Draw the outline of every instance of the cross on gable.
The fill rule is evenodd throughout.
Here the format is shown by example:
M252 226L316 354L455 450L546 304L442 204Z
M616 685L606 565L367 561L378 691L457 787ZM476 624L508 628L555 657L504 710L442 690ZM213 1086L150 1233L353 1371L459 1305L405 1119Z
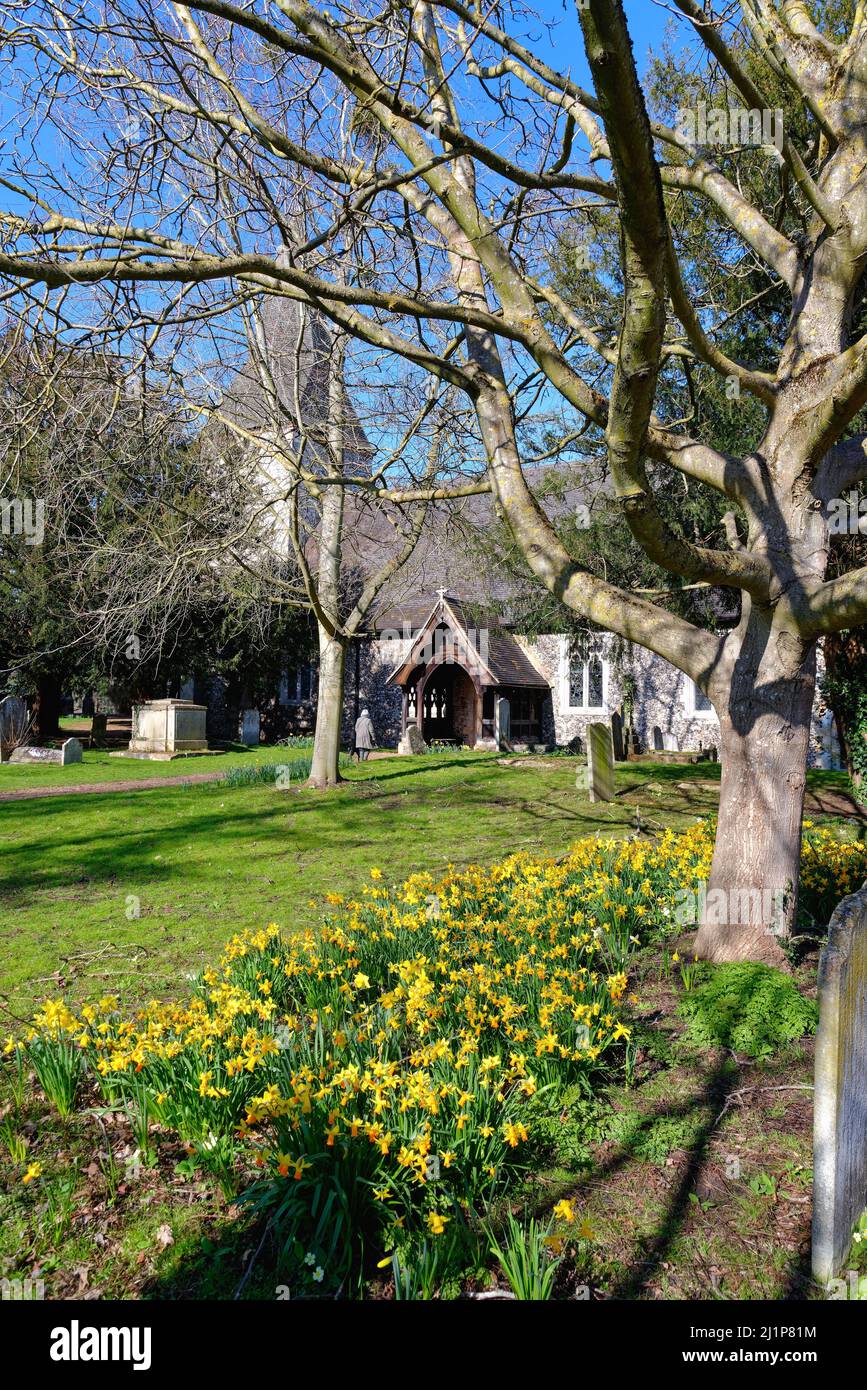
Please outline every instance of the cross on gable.
M441 602L444 600L446 592L445 588L440 588L436 590L436 591Z

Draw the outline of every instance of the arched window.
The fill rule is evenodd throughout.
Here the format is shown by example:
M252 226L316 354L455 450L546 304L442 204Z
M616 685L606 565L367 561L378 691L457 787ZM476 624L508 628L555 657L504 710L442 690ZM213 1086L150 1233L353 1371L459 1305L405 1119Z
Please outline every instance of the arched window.
M567 649L568 673L568 704L570 708L591 710L604 708L605 704L607 665L603 655L602 643L597 635L589 633L578 638L572 639Z

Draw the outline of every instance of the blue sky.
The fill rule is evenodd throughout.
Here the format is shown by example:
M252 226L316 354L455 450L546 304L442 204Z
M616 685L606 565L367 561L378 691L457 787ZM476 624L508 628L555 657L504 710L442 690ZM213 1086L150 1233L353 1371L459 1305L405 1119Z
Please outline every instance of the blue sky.
M533 45L537 52L547 47L546 58L559 68L570 67L574 77L581 85L588 86L590 80L576 13L575 0L530 0L530 8L559 27L553 42L549 43L539 25L534 29L528 25L527 32L539 37L539 45ZM665 29L672 19L672 9L653 0L623 0L640 74L644 74L649 51L660 46ZM689 26L678 16L677 29L684 33L684 38L689 37ZM567 51L570 46L574 49L572 55ZM510 23L508 27L513 30L514 24Z

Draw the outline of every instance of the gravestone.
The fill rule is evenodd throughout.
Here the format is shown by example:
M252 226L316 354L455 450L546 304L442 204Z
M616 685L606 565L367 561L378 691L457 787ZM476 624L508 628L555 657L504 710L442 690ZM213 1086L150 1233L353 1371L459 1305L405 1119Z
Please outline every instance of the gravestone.
M499 697L497 701L497 723L500 746L508 745L511 735L511 709L509 700L505 697Z
M407 725L404 733L400 740L397 750L399 754L408 755L418 755L427 753L428 747L416 723L411 721Z
M614 754L612 734L610 726L602 723L591 723L586 727L589 795L591 801L612 801L615 795L614 774Z
M23 746L15 749L9 759L10 764L42 765L66 765L82 762L82 743L76 738L70 738L59 748L47 748L35 746Z
M28 764L45 765L60 764L62 755L60 749L51 749L35 746L26 745L15 748L7 761L11 764Z
M616 761L624 761L624 732L622 719L618 711L613 711L611 718L611 726L614 755Z
M81 763L83 760L83 751L82 744L78 738L71 737L62 744L61 750L61 765L68 765L74 763Z
M90 743L91 748L104 748L107 741L107 725L108 715L104 713L100 713L94 712L91 722Z
M239 741L246 746L255 747L259 745L260 739L260 712L256 709L242 709L239 715Z
M853 1227L867 1204L867 883L859 892L844 899L832 915L827 943L820 956L818 983L819 1019L815 1056L812 1273L819 1284L826 1284L843 1269L851 1248Z
M0 702L0 760L4 759L15 747L27 730L28 716L26 704L22 699L14 696L6 696Z

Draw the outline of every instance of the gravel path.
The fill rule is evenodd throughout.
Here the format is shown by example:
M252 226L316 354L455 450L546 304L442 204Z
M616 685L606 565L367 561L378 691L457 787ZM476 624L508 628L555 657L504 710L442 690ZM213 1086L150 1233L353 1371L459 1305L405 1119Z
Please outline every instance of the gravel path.
M165 786L208 783L221 779L225 774L221 771L173 776L162 776L154 778L66 785L57 785L18 789L0 792L0 802L22 800L71 794L87 794L149 790Z

